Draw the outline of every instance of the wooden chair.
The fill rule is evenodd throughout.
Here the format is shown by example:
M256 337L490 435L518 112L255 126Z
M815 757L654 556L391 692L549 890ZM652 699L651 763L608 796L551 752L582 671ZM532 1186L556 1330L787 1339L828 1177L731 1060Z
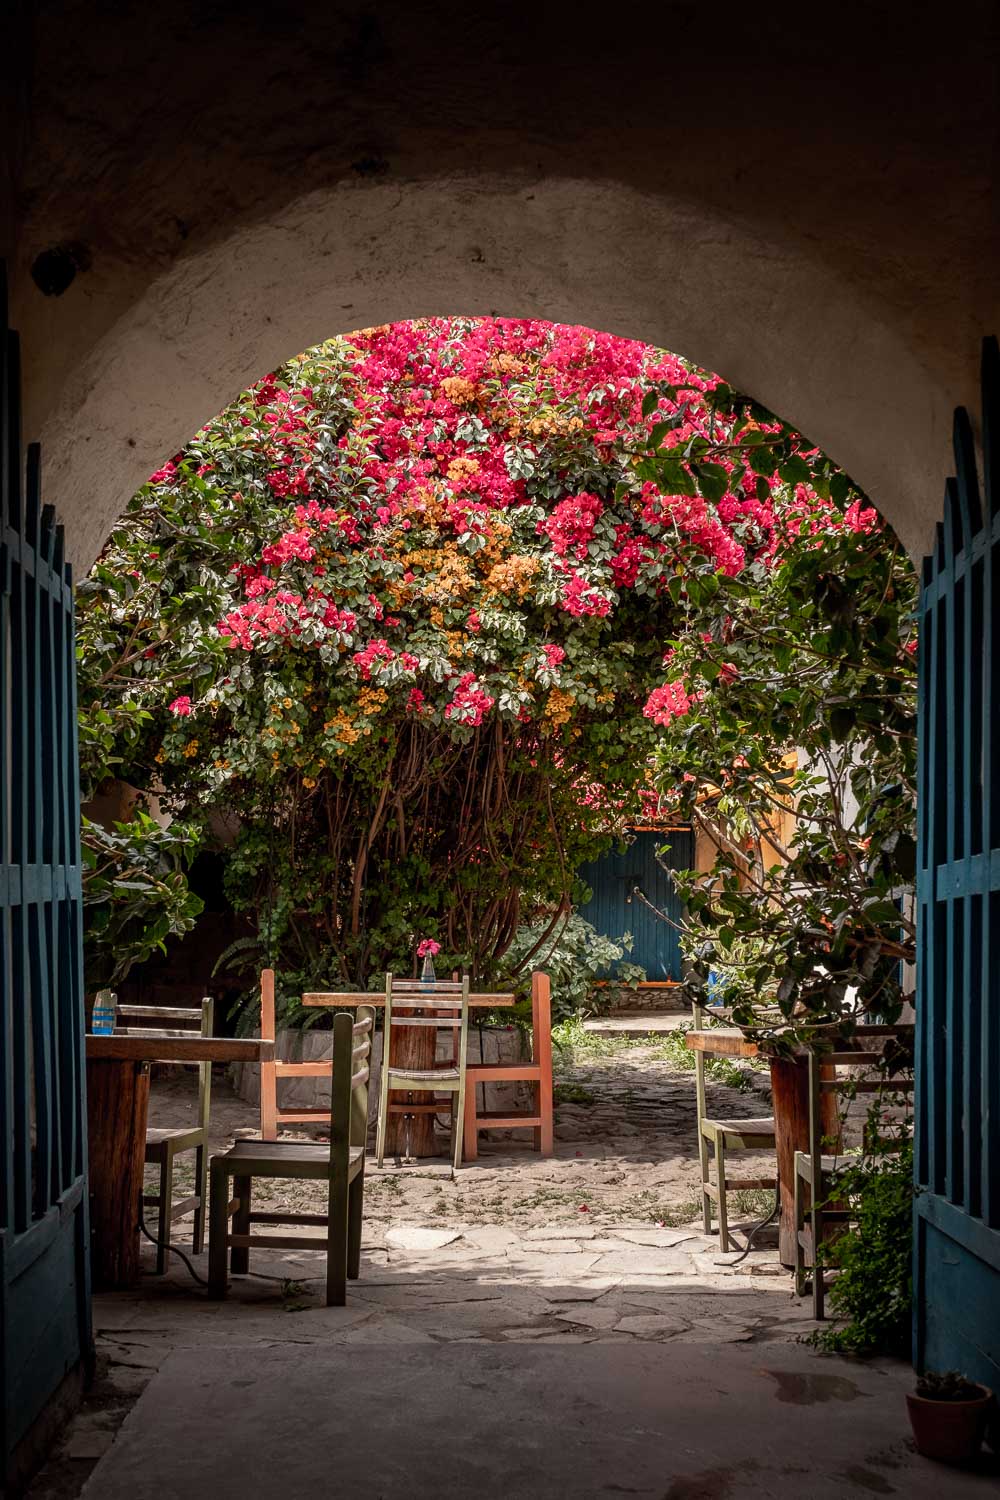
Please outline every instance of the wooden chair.
M811 1271L813 1314L818 1321L825 1318L825 1277L818 1250L831 1236L831 1230L847 1225L853 1216L849 1205L830 1196L836 1193L835 1176L851 1159L840 1152L840 1128L832 1140L825 1137L823 1099L829 1095L913 1094L914 1077L889 1077L884 1070L884 1047L887 1039L897 1034L891 1026L858 1027L851 1037L834 1051L810 1050L807 1062L809 1073L809 1152L796 1152L794 1159L795 1283L797 1296L805 1296L807 1273ZM877 1138L866 1143L873 1147L886 1144ZM859 1068L868 1069L868 1076L858 1077ZM837 1070L851 1068L849 1075ZM880 1076L870 1076L873 1068Z
M544 1156L553 1152L553 1098L550 979L544 972L533 972L531 985L532 1013L532 1054L530 1060L507 1063L473 1063L467 1065L464 1122L464 1155L466 1161L476 1161L478 1153L478 1131L491 1128L532 1128L535 1148ZM477 1100L477 1086L494 1082L529 1082L537 1092L536 1110L519 1113L479 1110Z
M260 1064L260 1135L263 1140L277 1140L282 1126L307 1123L328 1125L331 1120L330 1109L324 1106L280 1108L278 1102L278 1082L282 1079L333 1077L333 1060L294 1062L272 1060ZM264 969L261 975L261 1003L260 1034L263 1039L276 1041L275 990L275 975L273 969Z
M418 1104L389 1104L391 1090L438 1093L447 1092L453 1096L452 1123L452 1172L453 1178L461 1162L465 1113L466 1071L469 1001L469 981L467 976L460 981L435 981L430 986L418 980L400 980L387 973L376 1158L378 1168L383 1165L389 1110L402 1113L435 1110L441 1106ZM390 1062L392 1037L395 1029L418 1028L448 1028L459 1033L454 1060L442 1067L420 1068ZM402 1014L394 1006L403 1008Z
M728 1219L728 1191L745 1189L776 1189L777 1176L736 1178L727 1174L727 1155L733 1152L773 1152L775 1148L775 1122L773 1117L738 1119L718 1119L709 1117L706 1102L706 1053L696 1050L695 1056L698 1145L701 1177L701 1202L705 1233L712 1233L713 1204L717 1205L721 1251L728 1252L731 1247ZM704 1030L705 1009L696 1003L692 1008L694 1031ZM714 1156L715 1182L711 1176L711 1165Z
M143 1206L157 1208L156 1274L164 1274L168 1264L172 1223L194 1210L192 1245L195 1255L203 1250L207 1201L208 1153L211 1083L211 1062L195 1063L199 1075L197 1124L191 1127L148 1127L146 1133L145 1162L159 1167L159 1186L157 1194L143 1195ZM197 1028L205 1038L213 1034L214 1000L206 996L198 1008L164 1007L138 1004L118 1006L115 1032L119 1035L189 1035ZM195 1193L177 1203L173 1203L174 1163L176 1156L195 1151Z
M374 1015L372 1007L359 1007L356 1020L346 1011L334 1015L330 1145L295 1141L239 1140L228 1152L211 1158L209 1297L223 1299L227 1289L226 1253L229 1249L231 1272L247 1272L252 1248L316 1249L318 1240L300 1235L252 1235L253 1225L304 1225L325 1227L327 1252L326 1305L343 1306L346 1300L346 1281L359 1276L370 1065ZM254 1178L314 1180L328 1183L327 1214L252 1211L252 1183Z

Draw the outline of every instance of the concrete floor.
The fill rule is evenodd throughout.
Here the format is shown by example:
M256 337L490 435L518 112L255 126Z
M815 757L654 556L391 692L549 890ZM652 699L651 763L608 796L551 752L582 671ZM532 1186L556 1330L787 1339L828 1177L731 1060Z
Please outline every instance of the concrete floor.
M312 1500L316 1495L368 1500L544 1500L632 1495L658 1500L839 1500L876 1495L938 1500L996 1495L999 1469L989 1460L977 1474L958 1473L917 1457L910 1444L903 1395L912 1377L902 1365L853 1363L819 1356L797 1346L750 1347L598 1345L564 1348L490 1344L353 1348L283 1345L250 1351L223 1347L176 1350L154 1377L84 1489L85 1500L187 1500L202 1493L216 1500Z

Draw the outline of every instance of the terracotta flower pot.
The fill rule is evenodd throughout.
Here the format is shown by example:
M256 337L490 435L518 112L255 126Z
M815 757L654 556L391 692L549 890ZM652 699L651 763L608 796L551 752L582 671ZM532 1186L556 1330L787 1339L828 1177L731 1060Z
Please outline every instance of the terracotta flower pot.
M986 1386L976 1385L982 1395L965 1401L934 1400L908 1393L906 1397L911 1425L917 1449L922 1455L947 1463L959 1465L970 1462L979 1452L993 1399L992 1391Z

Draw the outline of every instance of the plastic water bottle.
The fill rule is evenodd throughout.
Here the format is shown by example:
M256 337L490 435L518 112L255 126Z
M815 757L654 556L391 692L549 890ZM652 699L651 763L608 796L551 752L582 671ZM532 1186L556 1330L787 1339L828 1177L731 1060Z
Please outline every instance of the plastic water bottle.
M91 1025L93 1034L102 1035L110 1035L114 1033L116 1013L116 996L111 990L102 990L97 993L93 1008Z

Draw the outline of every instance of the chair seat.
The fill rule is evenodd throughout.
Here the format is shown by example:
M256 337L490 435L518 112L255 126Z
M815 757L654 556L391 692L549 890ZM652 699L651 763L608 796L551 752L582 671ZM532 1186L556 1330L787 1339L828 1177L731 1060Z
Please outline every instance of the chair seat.
M213 1163L220 1160L231 1164L233 1175L239 1175L239 1168L246 1168L249 1175L262 1175L303 1177L321 1180L330 1176L330 1147L323 1143L292 1141L270 1141L249 1139L236 1142L230 1150L213 1157ZM364 1147L350 1147L349 1167L352 1172L362 1164L364 1159Z
M186 1143L193 1147L206 1143L206 1131L198 1126L180 1128L148 1127L146 1133L146 1146L147 1160L160 1154L163 1147L171 1145L176 1149L182 1149Z
M811 1183L813 1179L813 1166L810 1154L798 1151L795 1155L795 1173L804 1180ZM848 1164L843 1156L825 1155L820 1158L821 1174L827 1176L844 1167Z
M457 1068L435 1069L412 1069L390 1066L388 1072L388 1081L391 1088L397 1087L402 1083L416 1082L421 1083L434 1083L440 1086L452 1085L457 1086L460 1080L460 1073Z
M702 1129L704 1133L728 1136L750 1137L773 1141L775 1134L775 1122L773 1118L762 1117L751 1119L728 1119L724 1120L706 1119L702 1121Z

